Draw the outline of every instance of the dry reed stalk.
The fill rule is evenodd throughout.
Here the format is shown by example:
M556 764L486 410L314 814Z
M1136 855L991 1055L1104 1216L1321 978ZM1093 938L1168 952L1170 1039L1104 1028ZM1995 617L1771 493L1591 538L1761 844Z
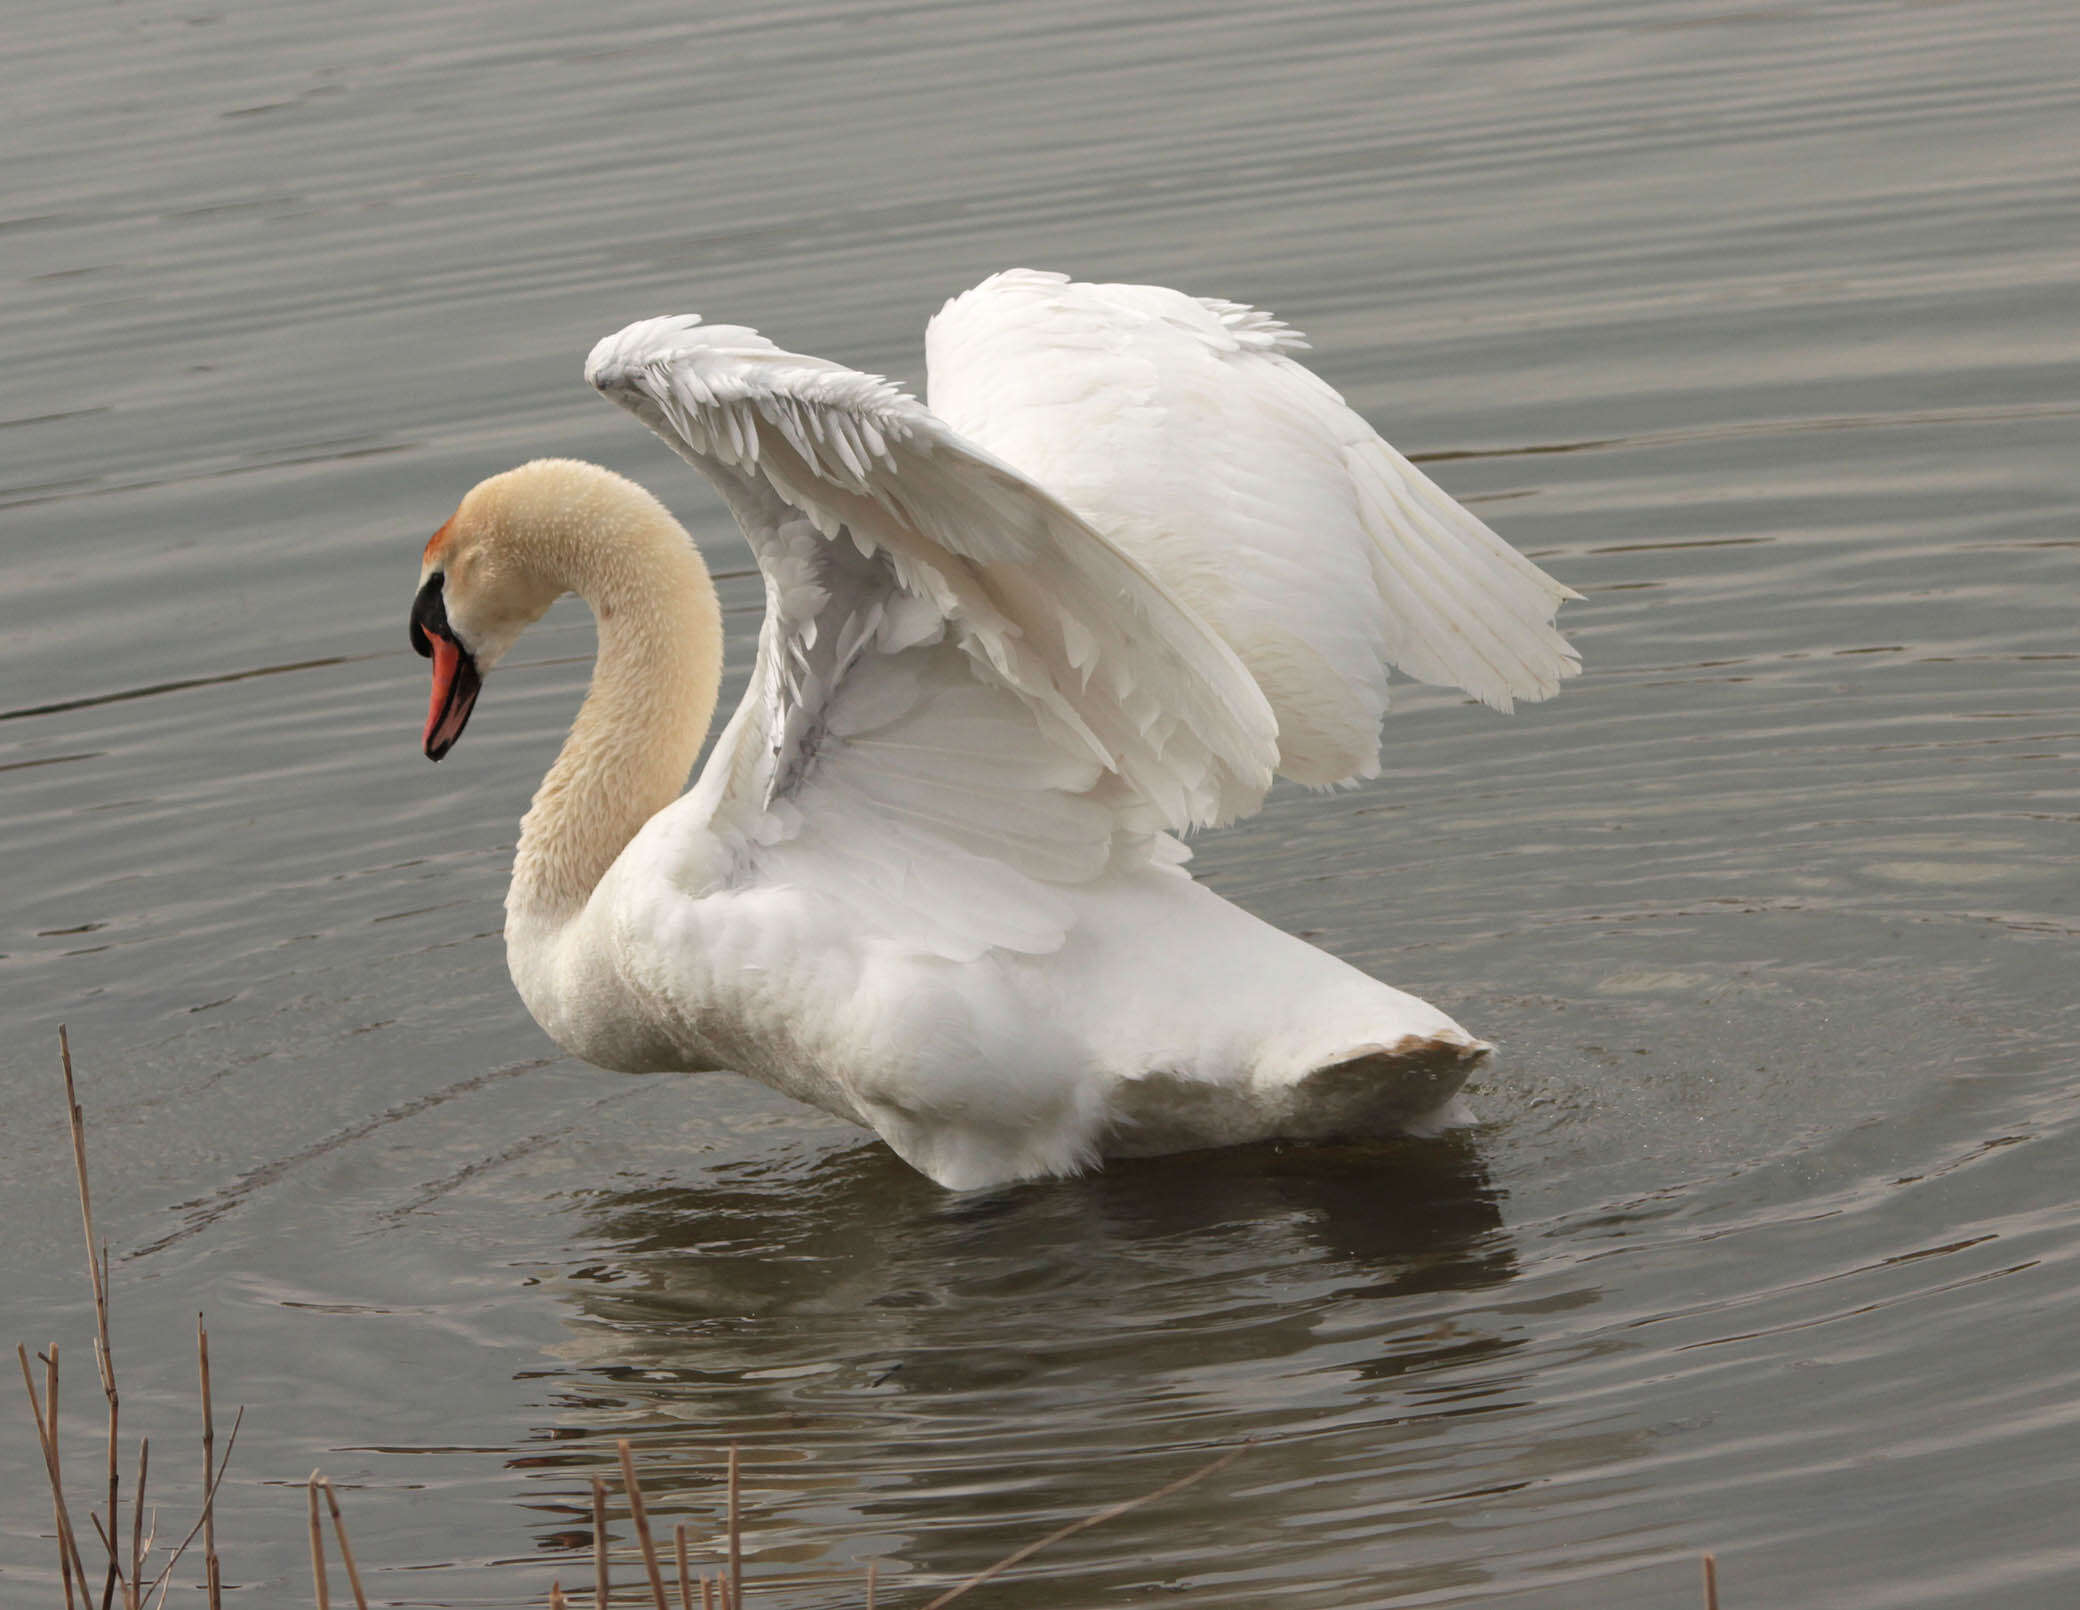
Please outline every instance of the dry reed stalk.
M741 1544L740 1461L739 1446L734 1442L730 1446L728 1464L728 1502L727 1525L728 1573L724 1588L727 1598L726 1610L743 1610L743 1586Z
M655 1610L671 1610L647 1516L647 1509L633 1463L631 1444L626 1437L617 1440L617 1454L651 1592Z
M116 1585L125 1586L124 1605L129 1606L130 1596L127 1590L127 1579L123 1577L120 1565L120 1556L117 1544L111 1531L103 1527L98 1513L90 1512L88 1516L98 1538L109 1557Z
M136 1489L133 1496L133 1507L128 1602L131 1610L144 1610L138 1597L145 1549L143 1526L148 1470L149 1438L141 1439Z
M43 1359L45 1366L45 1399L51 1432L51 1441L54 1457L57 1452L57 1438L59 1382L59 1347L54 1341ZM54 1500L54 1512L61 1537L60 1556L66 1610L73 1610L74 1604L72 1558L63 1545L62 1540L67 1527L61 1500ZM57 1471L54 1463L52 1483L57 1484ZM42 1411L38 1411L39 1432L42 1428ZM81 1592L85 1593L85 1583L81 1582Z
M117 1530L120 1502L119 1437L119 1401L109 1340L108 1261L105 1247L97 1256L84 1137L84 1114L78 1102L67 1027L59 1025L60 1050L79 1201L81 1208L96 1317L96 1357L108 1409L107 1452L108 1486L108 1527L103 1536L109 1550L109 1564L102 1597L102 1610L109 1610L120 1568L112 1534Z
M107 1454L109 1504L107 1521L90 1509L87 1516L109 1559L100 1607L110 1610L118 1584L122 1585L124 1610L145 1610L155 1594L162 1606L171 1586L171 1573L198 1532L209 1529L210 1610L221 1610L220 1570L214 1558L213 1509L244 1416L241 1408L227 1437L222 1462L215 1459L206 1334L198 1321L204 1417L205 1485L202 1515L149 1583L142 1574L156 1544L156 1511L149 1531L146 1526L150 1439L141 1439L128 1547L130 1569L124 1571L121 1552L120 1407L110 1342L110 1254L95 1235L85 1141L84 1113L78 1097L67 1028L59 1026L59 1045L69 1131L95 1311L95 1356L108 1408ZM59 1349L54 1345L40 1357L45 1366L44 1393L39 1396L26 1347L18 1345L17 1355L51 1489L67 1610L93 1610L94 1601L80 1546L80 1538L64 1496L58 1417Z
M1176 1493L1225 1468L1244 1453L1250 1445L1246 1442L1201 1468L1154 1491L1118 1504L1069 1524L1030 1544L1026 1545L929 1603L923 1610L938 1610L1041 1550L1075 1533Z
M103 1526L98 1512L90 1512L89 1517L97 1536L105 1551L114 1553L114 1546L110 1539L110 1534Z
M568 1610L568 1603L560 1585L560 1580L552 1580L549 1601L549 1610Z
M79 1583L82 1603L91 1605L88 1580L63 1494L57 1445L55 1404L52 1403L48 1426L45 1417L45 1408L38 1396L29 1366L26 1347L18 1343L17 1352L25 1388L30 1401L57 1517L61 1556L68 1558Z
M342 1509L329 1478L319 1477L318 1482L328 1508L340 1554L357 1610L369 1610L344 1523Z
M693 1610L691 1577L689 1572L688 1527L682 1521L674 1526L674 1545L677 1574L682 1610Z
M1706 1610L1719 1610L1719 1601L1717 1588L1715 1555L1707 1551L1702 1557L1702 1571Z
M596 1610L609 1610L610 1581L606 1534L606 1492L603 1482L596 1476L591 1480L594 1529Z
M317 1610L330 1610L329 1581L326 1567L318 1498L319 1473L314 1469L307 1483L308 1515L308 1535Z
M702 1603L703 1610L718 1610L714 1578L704 1572L701 1579Z
M154 1579L143 1590L145 1597L157 1591L163 1604L173 1568L204 1526L204 1517L199 1517ZM205 1495L205 1518L224 1478L242 1421L244 1412L242 1406L234 1415L234 1422L226 1440L223 1460L218 1465L215 1478Z
M870 1561L867 1567L866 1578L866 1610L876 1610L876 1591L878 1571L877 1562Z
M215 1465L212 1390L208 1337L203 1315L198 1312L197 1327L200 1391L203 1425L204 1474L203 1527L205 1584L207 1595L207 1610L222 1610L221 1569L215 1543L213 1506Z

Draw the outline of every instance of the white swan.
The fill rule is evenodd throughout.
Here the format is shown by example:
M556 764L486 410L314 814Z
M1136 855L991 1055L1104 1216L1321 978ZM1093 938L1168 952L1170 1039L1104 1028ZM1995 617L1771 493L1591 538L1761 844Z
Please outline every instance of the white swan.
M713 586L686 533L647 491L589 464L540 460L480 483L427 545L411 636L435 666L424 749L438 760L461 734L485 673L557 596L577 591L596 611L600 647L589 694L522 824L507 907L508 963L527 1007L558 1044L595 1064L628 1071L734 1070L879 1132L911 1165L954 1189L1086 1168L1101 1156L1429 1127L1454 1117L1456 1089L1489 1049L1436 1009L1260 922L1192 881L1176 833L1257 809L1276 771L1315 785L1375 775L1388 664L1497 704L1548 697L1579 662L1551 622L1567 591L1513 551L1390 448L1326 385L1285 355L1301 338L1262 312L1165 290L1012 270L949 302L928 330L931 411L886 382L690 316L643 321L597 344L585 373L704 473L732 508L764 570L768 606L750 686L693 789L683 792L716 702L723 632Z

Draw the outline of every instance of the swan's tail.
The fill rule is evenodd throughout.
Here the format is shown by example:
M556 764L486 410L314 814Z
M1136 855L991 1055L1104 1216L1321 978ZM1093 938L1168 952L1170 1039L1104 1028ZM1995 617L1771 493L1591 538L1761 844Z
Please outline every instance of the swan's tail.
M1471 1121L1456 1093L1493 1049L1489 1044L1448 1031L1431 1035L1410 1035L1390 1045L1363 1046L1296 1077L1235 1085L1161 1071L1122 1082L1111 1091L1101 1152L1107 1156L1143 1156L1277 1139L1311 1141L1345 1140L1408 1134L1428 1136Z
M1488 1042L1435 1036L1411 1036L1391 1046L1367 1047L1303 1075L1283 1093L1287 1106L1280 1133L1294 1139L1335 1139L1401 1133L1428 1135L1471 1121L1457 1092L1494 1049Z

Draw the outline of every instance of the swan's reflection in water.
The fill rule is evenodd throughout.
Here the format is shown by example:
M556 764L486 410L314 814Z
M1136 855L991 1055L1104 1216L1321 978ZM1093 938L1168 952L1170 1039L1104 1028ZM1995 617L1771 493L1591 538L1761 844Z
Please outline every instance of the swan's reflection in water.
M1515 1275L1515 1256L1474 1137L1335 1148L1259 1147L1122 1164L1092 1177L951 1197L875 1146L718 1171L701 1186L601 1193L585 1209L602 1252L564 1277L575 1320L565 1368L549 1372L561 1420L543 1439L565 1444L522 1463L588 1469L612 1460L614 1436L634 1437L652 1510L714 1526L722 1446L742 1444L760 1568L846 1569L871 1557L936 1575L968 1571L1068 1520L1154 1488L1246 1437L1259 1445L1214 1485L1069 1541L1038 1562L1092 1592L1220 1571L1279 1574L1281 1561L1364 1555L1369 1511L1405 1509L1426 1482L1405 1477L1447 1420L1513 1401L1507 1358L1519 1341L1488 1295ZM585 1535L566 1520L540 1538L545 1548L581 1547ZM1470 1579L1457 1569L1424 1574L1432 1587Z

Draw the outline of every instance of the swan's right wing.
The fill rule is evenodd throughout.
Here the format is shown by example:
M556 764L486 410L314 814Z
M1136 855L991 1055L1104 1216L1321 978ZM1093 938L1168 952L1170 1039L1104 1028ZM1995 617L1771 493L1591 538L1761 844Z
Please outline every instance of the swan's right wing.
M1152 286L1072 283L1063 275L1013 269L949 302L927 331L931 407L953 426L1041 482L1157 574L1236 648L1278 713L1281 772L1314 785L1377 774L1388 665L1426 682L1458 686L1497 708L1552 696L1580 660L1552 623L1559 603L1575 595L1525 559L1378 436L1333 389L1287 355L1304 341L1265 312Z
M1139 841L1254 810L1269 784L1276 739L1272 711L1232 651L1144 569L1026 478L968 443L887 381L779 349L751 331L682 317L646 321L599 343L586 366L591 383L638 416L718 486L747 535L766 579L768 605L752 687L699 783L708 822L738 837L769 878L792 878L842 896L879 932L942 955L968 955L997 945L1042 950L1060 942L1059 907L1044 888L1098 877L1122 836Z

